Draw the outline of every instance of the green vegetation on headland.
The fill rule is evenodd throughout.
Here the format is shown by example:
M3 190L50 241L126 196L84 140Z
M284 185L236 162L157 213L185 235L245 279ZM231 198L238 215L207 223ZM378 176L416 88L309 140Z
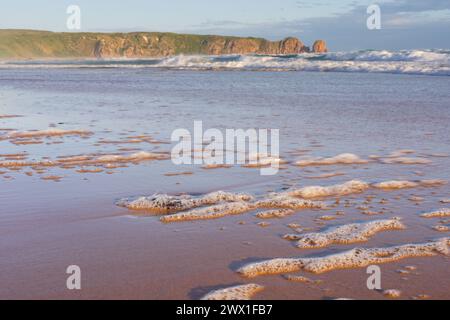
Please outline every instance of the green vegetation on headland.
M225 36L183 34L152 32L112 33L60 33L45 31L23 30L0 30L0 59L32 59L55 58L118 58L122 57L133 58L160 57L181 54L201 54L210 55L233 54L294 54L311 51L324 53L327 49L324 41L320 40L316 41L311 49L303 44L299 39L290 37L280 41L270 41L265 39L248 37L248 38Z

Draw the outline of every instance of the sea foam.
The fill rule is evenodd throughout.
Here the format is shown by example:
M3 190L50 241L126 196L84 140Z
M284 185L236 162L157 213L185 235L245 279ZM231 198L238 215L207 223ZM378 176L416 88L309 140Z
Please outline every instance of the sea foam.
M378 220L361 223L356 223L333 227L325 231L316 233L301 234L297 236L298 241L295 245L299 248L318 248L325 247L331 244L347 244L367 241L372 236L382 231L393 230L400 230L406 228L401 222L399 218L392 218L394 219ZM296 237L287 237L285 235L285 238L291 239Z
M200 299L202 300L248 300L254 295L264 289L264 287L260 285L256 284L244 284L246 285L241 285L220 289L215 290L207 294Z
M198 55L180 55L162 58L148 59L108 59L99 61L93 60L47 61L18 62L8 61L0 63L0 68L129 68L160 68L182 70L188 69L193 70L216 70L289 71L333 72L386 73L450 76L450 50L404 50L400 51L374 50L366 50L364 51L340 52L332 52L320 54L309 53L285 56L269 55L230 55L220 56Z
M365 267L372 264L379 264L397 261L402 259L414 257L425 257L434 256L438 254L448 255L449 252L450 238L443 238L437 240L424 243L414 244L408 244L390 247L380 248L356 248L343 252L320 257L278 258L247 264L237 270L238 273L246 277L254 277L264 275L296 272L302 270L318 274L338 269L355 268Z

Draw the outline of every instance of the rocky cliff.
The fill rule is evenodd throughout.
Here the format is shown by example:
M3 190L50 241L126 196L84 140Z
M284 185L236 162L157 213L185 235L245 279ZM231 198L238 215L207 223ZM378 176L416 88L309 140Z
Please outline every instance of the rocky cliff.
M160 57L181 54L200 54L211 55L234 54L295 54L311 51L299 39L290 37L280 41L271 41L260 38L247 38L207 35L198 35L146 32L122 33L57 33L42 31L18 30L0 30L0 58L22 59L45 58L118 58L122 57L133 58ZM321 40L323 45L314 45L314 51L323 52L327 45Z

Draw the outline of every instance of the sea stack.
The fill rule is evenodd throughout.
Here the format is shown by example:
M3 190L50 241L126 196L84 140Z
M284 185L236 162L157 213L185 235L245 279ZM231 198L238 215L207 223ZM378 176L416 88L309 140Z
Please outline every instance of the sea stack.
M316 40L313 45L313 52L316 53L324 53L328 52L327 46L325 41L323 40Z
M290 54L306 52L307 50L304 44L297 38L293 37L289 37L287 38L286 38L280 42L280 53L283 54Z

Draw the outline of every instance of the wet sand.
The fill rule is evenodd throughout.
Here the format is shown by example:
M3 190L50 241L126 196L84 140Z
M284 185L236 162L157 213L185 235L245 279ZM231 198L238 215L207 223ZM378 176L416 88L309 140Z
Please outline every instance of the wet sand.
M450 185L422 186L420 181L434 179L450 181L448 124L450 120L449 97L444 89L450 81L443 77L367 75L308 74L309 84L304 84L305 75L293 73L161 72L129 74L127 81L118 84L123 75L117 71L54 70L51 76L41 69L0 76L0 147L0 299L65 299L199 299L212 290L253 282L265 287L253 299L386 299L382 292L368 290L366 268L336 270L318 275L302 271L294 273L322 283L305 283L286 280L281 274L248 279L235 272L245 264L273 258L313 257L342 252L357 247L372 248L424 242L449 236L448 232L435 231L433 227L450 223L446 217L424 218L422 214L448 207L441 200L450 198ZM353 179L365 181L371 186L360 193L315 198L328 204L328 209L303 209L282 217L264 220L255 216L261 209L213 220L162 223L154 212L129 210L115 205L119 199L156 194L187 194L198 196L220 190L235 193L248 193L260 200L272 192L281 193L308 186L330 186L347 182ZM175 166L165 157L128 157L139 152L164 155L170 150L170 131L180 127L190 128L201 113L208 127L278 127L281 131L281 157L288 162L277 176L265 177L259 175L259 169L239 166L206 170L199 166ZM383 289L399 289L403 300L424 295L437 299L450 299L449 257L439 254L433 257L410 258L381 265ZM301 249L281 237L295 231L287 225L297 223L304 233L321 232L332 226L400 217L406 229L376 233L363 243L332 244L324 248ZM18 137L10 132L31 132L51 128L73 131L66 135L33 137L34 144L16 144ZM350 152L364 160L351 163L296 165L305 157L328 159ZM73 264L80 265L82 272L82 291L66 290L66 267ZM407 180L415 184L403 189L374 188L378 182ZM93 77L111 79L94 85L78 83L74 90L72 81ZM265 93L268 80L277 90ZM220 92L224 87L235 93L232 97ZM79 136L77 130L89 131L93 134ZM54 85L59 77L70 79ZM360 93L349 92L359 84ZM406 266L415 266L415 270L404 272ZM373 101L366 103L367 95L373 95ZM69 163L57 162L71 156ZM269 223L264 228L257 224L263 221ZM184 87L187 80L196 85ZM385 91L395 85L396 91Z

